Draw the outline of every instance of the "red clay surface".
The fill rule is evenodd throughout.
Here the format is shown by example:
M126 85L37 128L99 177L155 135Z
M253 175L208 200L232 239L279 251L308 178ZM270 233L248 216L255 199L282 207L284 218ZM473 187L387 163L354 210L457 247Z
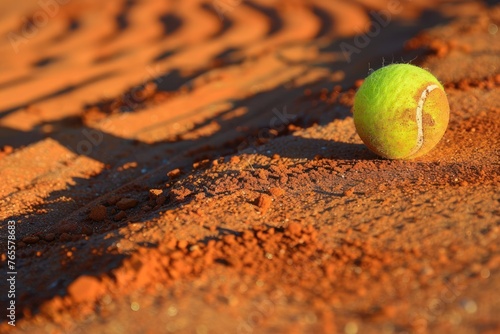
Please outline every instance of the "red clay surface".
M9 326L3 313L0 332L33 333L500 333L500 324L500 55L500 6L493 1L402 1L390 4L384 1L223 1L71 1L45 9L37 2L1 2L0 7L0 41L0 215L2 243L2 270L7 273L7 221L16 221L16 327ZM450 103L450 125L443 139L428 155L409 162L380 159L364 146L355 131L351 110L355 92L370 69L394 62L411 62L430 70L443 83ZM3 279L0 300L5 311L8 287Z

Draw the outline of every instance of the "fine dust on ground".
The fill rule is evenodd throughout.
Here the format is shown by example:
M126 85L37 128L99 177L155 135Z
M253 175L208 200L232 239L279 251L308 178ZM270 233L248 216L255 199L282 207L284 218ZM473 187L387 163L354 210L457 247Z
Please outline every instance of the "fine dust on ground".
M48 9L37 2L0 3L0 32L9 38L0 39L0 213L2 238L6 240L8 220L17 222L16 328L10 327L2 314L0 332L23 333L500 333L500 246L500 48L499 37L500 7L493 1L396 1L397 8L385 1L222 1L85 1L67 1ZM450 125L443 139L428 155L411 161L392 161L378 158L363 145L355 131L351 112L355 91L370 70L391 62L411 62L430 70L444 85L450 104ZM1 305L9 302L2 282ZM2 247L2 269L7 267L7 255Z

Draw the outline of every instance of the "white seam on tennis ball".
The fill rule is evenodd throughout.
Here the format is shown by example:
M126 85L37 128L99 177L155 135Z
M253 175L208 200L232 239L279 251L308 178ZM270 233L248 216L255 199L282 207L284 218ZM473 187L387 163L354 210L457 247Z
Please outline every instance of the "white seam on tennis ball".
M416 145L413 149L408 156L411 156L417 153L423 145L424 141L423 124L423 107L428 96L434 89L439 88L438 85L433 84L426 87L426 88L422 93L418 102L416 112L417 134L417 138Z

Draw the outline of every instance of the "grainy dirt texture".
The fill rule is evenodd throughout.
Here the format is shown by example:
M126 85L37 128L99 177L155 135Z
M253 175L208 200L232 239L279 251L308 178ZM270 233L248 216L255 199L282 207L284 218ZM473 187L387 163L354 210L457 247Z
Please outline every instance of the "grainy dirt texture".
M12 1L0 2L0 139L1 333L500 333L500 41L500 5L495 1L460 1L220 0ZM364 146L355 131L352 115L354 93L371 70L393 62L410 62L430 70L443 83L450 103L450 123L443 140L427 155L412 161L392 161L379 158ZM8 325L7 242L9 221L15 221L16 251L16 327Z

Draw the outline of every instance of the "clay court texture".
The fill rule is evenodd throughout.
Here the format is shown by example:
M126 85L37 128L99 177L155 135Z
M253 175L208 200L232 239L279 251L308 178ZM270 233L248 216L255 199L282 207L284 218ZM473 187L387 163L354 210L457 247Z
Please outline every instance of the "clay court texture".
M393 1L281 0L104 1L0 1L0 141L1 333L488 333L500 333L500 41L500 5L495 1ZM369 150L356 133L352 111L355 93L370 72L390 63L410 63L429 70L442 83L450 105L450 121L443 139L427 155L408 161L382 159Z

